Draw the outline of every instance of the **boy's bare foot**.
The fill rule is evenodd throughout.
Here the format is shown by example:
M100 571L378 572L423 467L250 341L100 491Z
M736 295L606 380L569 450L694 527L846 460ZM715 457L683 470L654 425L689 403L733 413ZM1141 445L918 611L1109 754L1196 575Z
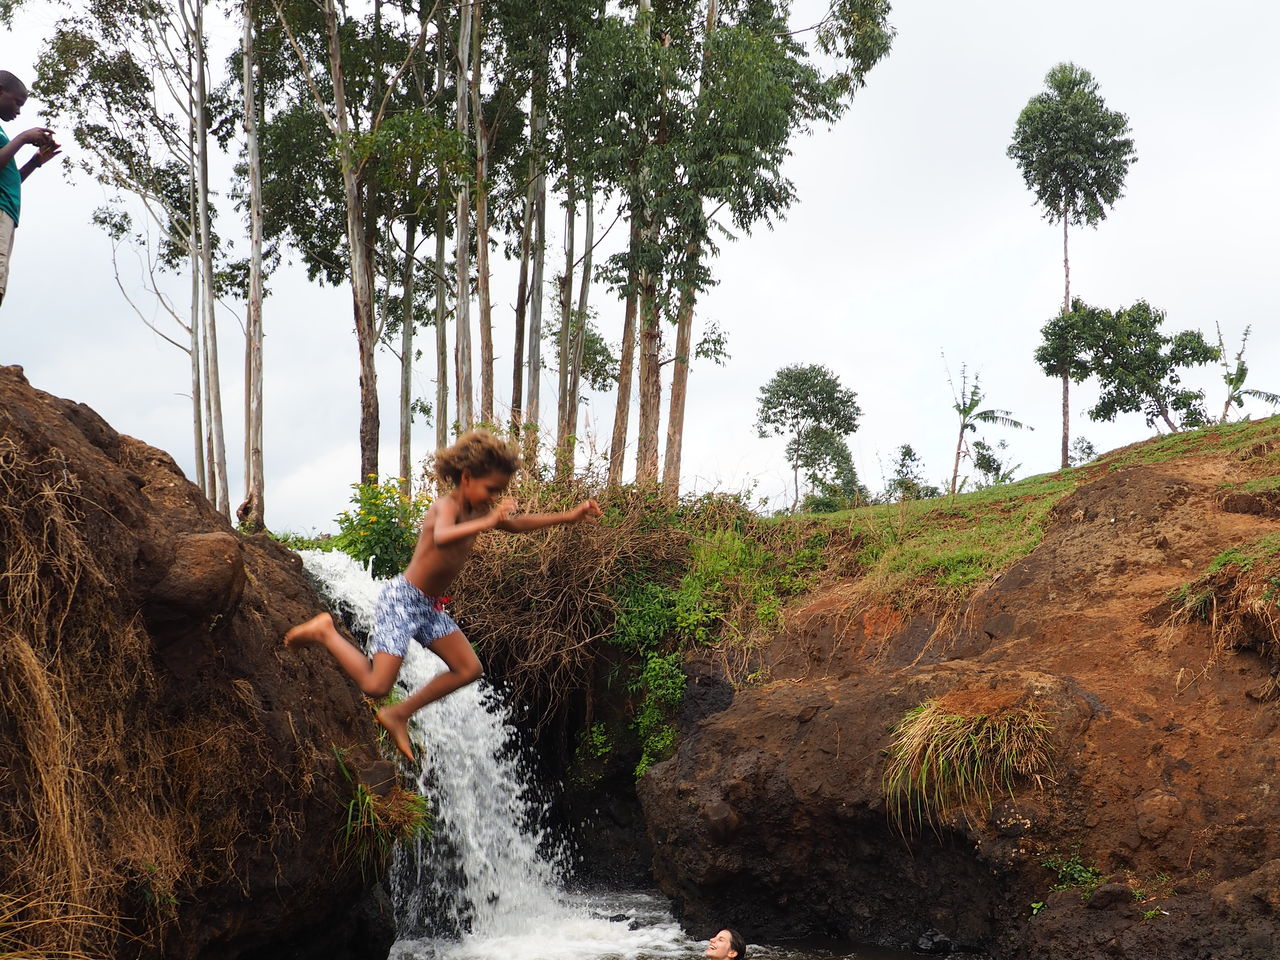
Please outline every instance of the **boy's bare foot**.
M327 612L323 612L294 627L287 631L284 637L284 645L291 648L295 647L322 643L325 632L333 629L333 623L331 615Z
M409 736L407 721L395 715L389 706L378 710L375 715L377 722L389 733L398 749L412 764L415 760Z

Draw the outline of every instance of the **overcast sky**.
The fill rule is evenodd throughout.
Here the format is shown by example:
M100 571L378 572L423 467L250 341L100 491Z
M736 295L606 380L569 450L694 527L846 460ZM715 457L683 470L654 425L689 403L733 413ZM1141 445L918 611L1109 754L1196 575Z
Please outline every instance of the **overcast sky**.
M1060 430L1059 389L1032 361L1041 325L1059 309L1062 295L1061 231L1042 218L1006 150L1018 114L1054 63L1070 60L1092 71L1109 106L1128 114L1139 159L1115 208L1098 228L1071 231L1072 293L1100 306L1119 307L1143 297L1168 313L1167 329L1199 328L1211 339L1219 322L1231 353L1250 324L1251 386L1280 392L1280 330L1275 291L1280 259L1280 193L1274 168L1280 151L1279 5L1259 0L1216 3L1097 0L1069 2L897 2L892 17L898 39L842 121L796 141L788 169L800 197L785 223L724 246L700 314L728 331L731 360L723 367L698 362L691 375L684 456L686 489L751 489L777 506L789 501L782 440L759 440L753 428L758 388L783 364L825 363L857 394L864 416L850 443L863 482L877 490L899 444L913 444L935 483L949 475L957 427L946 373L980 372L989 406L1009 409L1035 432L987 431L987 440L1007 439L1021 477L1057 468ZM190 472L190 409L186 358L143 326L115 285L108 241L88 220L106 196L98 185L45 169L26 181L8 293L0 312L0 363L21 363L34 386L91 405L117 429L166 449ZM356 362L348 291L312 285L297 266L275 275L266 309L267 523L275 530L326 530L346 503L358 467ZM239 502L242 338L233 314L220 318L233 502ZM34 61L56 15L32 0L12 32L0 34L0 66L31 82ZM1096 425L1084 415L1096 392L1087 384L1073 393L1073 430L1104 450L1153 435L1139 414ZM509 389L512 271L494 280L499 390ZM381 362L385 474L394 472L396 367L389 354ZM622 307L599 288L593 297L605 335L617 339ZM1187 378L1220 410L1224 391L1219 368L1206 368ZM613 399L596 397L587 407L588 430L608 438ZM822 3L797 0L793 21L800 28L821 18ZM10 136L38 122L40 102L34 95L22 117L4 127ZM124 262L125 283L150 313L134 264ZM423 363L416 392L431 397L434 372ZM414 455L427 453L434 434L420 425Z

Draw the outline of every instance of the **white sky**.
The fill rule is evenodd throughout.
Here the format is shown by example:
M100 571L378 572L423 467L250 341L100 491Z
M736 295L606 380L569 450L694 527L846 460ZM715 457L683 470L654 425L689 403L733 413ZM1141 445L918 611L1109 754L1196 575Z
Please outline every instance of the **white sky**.
M912 443L935 483L949 475L956 427L946 369L980 371L989 406L1009 409L1035 432L988 431L987 440L1007 439L1021 477L1057 468L1060 431L1059 388L1032 361L1041 326L1061 305L1061 228L1043 220L1006 150L1018 113L1056 62L1071 60L1093 72L1110 107L1128 114L1139 157L1122 198L1098 229L1071 232L1072 295L1111 308L1145 298L1168 313L1167 329L1199 328L1211 339L1219 321L1232 354L1250 324L1251 386L1280 392L1280 335L1275 292L1280 241L1280 195L1274 163L1280 152L1280 69L1274 54L1280 6L1260 0L1204 3L1109 0L1074 2L899 0L891 17L899 33L889 58L874 69L851 111L835 126L798 141L788 169L801 198L783 224L724 246L700 314L728 330L731 359L725 367L696 363L691 376L684 455L684 488L754 489L778 506L789 501L782 440L759 440L753 428L758 388L785 363L825 363L858 395L864 417L849 443L863 481L876 490L898 444ZM100 186L44 170L27 180L7 299L0 309L0 363L20 363L34 386L90 405L118 429L167 450L189 471L192 462L186 358L142 326L115 286L107 240L88 220L105 198ZM358 470L356 361L348 291L310 285L297 267L277 273L266 309L267 524L278 530L329 530ZM241 336L234 317L223 313L221 339L233 503L241 488ZM32 82L34 58L56 15L35 0L11 33L0 33L0 66ZM1073 430L1104 450L1152 435L1139 414L1096 425L1083 414L1096 393L1087 383L1073 392ZM499 392L509 389L512 267L494 280ZM394 473L397 372L394 357L383 355L383 473ZM599 289L592 296L605 335L618 337L622 306ZM1218 368L1205 368L1188 378L1220 410L1224 392ZM613 398L597 398L588 405L589 429L607 439ZM23 117L5 127L10 136L38 122L40 103L34 95ZM795 26L819 19L820 2L796 0ZM415 459L428 452L435 434L422 424L415 431ZM423 362L416 390L430 398L435 371ZM542 393L554 397L553 375Z

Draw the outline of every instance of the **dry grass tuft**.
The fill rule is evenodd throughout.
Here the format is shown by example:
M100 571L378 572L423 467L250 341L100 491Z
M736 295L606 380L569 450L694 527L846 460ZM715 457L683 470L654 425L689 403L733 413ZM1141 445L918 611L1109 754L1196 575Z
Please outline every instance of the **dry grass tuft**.
M888 811L899 827L929 823L937 827L952 815L966 815L977 806L989 812L995 793L1007 793L1013 798L1016 784L1028 783L1038 790L1052 777L1053 761L1052 725L1038 709L1025 703L1022 697L992 700L987 706L971 695L955 694L926 701L907 713L894 730L882 786Z

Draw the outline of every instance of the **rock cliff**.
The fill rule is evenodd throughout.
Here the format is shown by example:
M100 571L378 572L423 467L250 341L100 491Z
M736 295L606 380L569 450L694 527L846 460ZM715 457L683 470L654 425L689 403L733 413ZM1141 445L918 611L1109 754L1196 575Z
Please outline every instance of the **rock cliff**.
M231 960L262 957L384 958L395 930L378 871L365 875L338 840L351 791L336 757L372 782L394 776L376 751L374 723L353 687L327 660L284 652L280 638L289 625L320 609L296 555L262 535L247 538L234 531L164 453L115 431L88 407L32 389L19 367L0 367L0 772L0 942L27 944L45 954Z
M1041 543L957 608L914 611L851 601L840 583L789 610L786 629L759 651L770 682L740 688L726 704L723 683L692 686L678 753L646 775L640 787L658 881L690 924L740 924L758 939L820 934L942 952L972 950L1003 958L1273 958L1280 955L1280 809L1275 802L1277 762L1276 646L1280 638L1280 502L1266 477L1279 473L1280 425L1273 419L1257 442L1148 463L1141 455L1106 458L1054 507ZM889 816L884 781L895 727L910 710L936 697L959 715L996 715L1009 704L1031 704L1050 726L1052 765L1045 778L918 822ZM719 700L711 711L698 707L704 687Z

